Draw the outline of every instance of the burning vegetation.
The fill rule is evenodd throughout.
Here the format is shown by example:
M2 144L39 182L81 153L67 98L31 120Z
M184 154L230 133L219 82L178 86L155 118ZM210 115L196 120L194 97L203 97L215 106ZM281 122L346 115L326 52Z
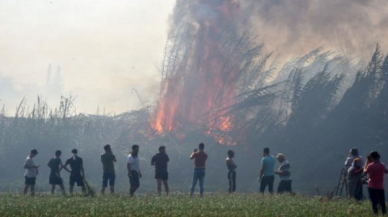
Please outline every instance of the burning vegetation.
M256 68L256 61L261 50L261 46L256 45L247 31L239 28L238 15L240 11L239 1L231 0L224 1L178 1L176 11L186 14L180 19L174 19L172 28L166 48L165 58L162 69L162 80L159 99L155 113L151 121L152 128L160 134L170 132L182 137L189 132L190 127L200 128L204 134L212 136L219 143L233 146L237 142L228 135L233 129L239 127L240 122L232 112L233 108L239 101L238 95L245 91L251 81L245 79L249 76L252 80L258 78L250 72Z

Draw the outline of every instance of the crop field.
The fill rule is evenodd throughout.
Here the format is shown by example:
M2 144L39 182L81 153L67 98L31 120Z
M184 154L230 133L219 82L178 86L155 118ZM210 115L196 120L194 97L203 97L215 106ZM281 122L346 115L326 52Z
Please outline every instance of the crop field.
M191 198L187 195L179 194L174 194L168 197L164 196L160 197L153 195L141 195L131 198L127 195L109 195L103 196L99 195L95 197L71 196L67 196L39 194L33 197L13 194L5 194L0 196L0 216L4 217L7 216L294 216L362 216L373 216L369 202L367 201L360 203L347 200L339 199L329 201L322 198L301 196L281 195L239 194L230 195L221 193L205 195L203 198L195 197Z

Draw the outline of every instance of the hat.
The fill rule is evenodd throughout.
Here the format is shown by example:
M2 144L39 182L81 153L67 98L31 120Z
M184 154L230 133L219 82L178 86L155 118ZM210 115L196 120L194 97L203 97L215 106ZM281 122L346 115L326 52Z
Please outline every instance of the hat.
M281 158L285 159L285 155L281 153L279 153L276 157L277 159Z

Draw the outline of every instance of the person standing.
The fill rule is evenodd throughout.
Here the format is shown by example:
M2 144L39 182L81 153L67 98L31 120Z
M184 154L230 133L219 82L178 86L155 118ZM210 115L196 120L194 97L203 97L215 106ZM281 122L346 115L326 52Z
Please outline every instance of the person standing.
M229 184L229 193L231 193L235 192L236 188L236 171L237 165L235 164L233 159L235 155L234 151L230 150L227 153L228 157L226 159L226 164L228 171L227 178L228 176Z
M259 180L260 184L260 192L263 193L264 193L266 187L268 186L269 191L272 195L273 191L274 177L274 171L275 161L274 157L270 155L270 151L268 147L264 148L263 153L264 157L262 159L261 164L261 168Z
M195 151L191 154L190 159L193 160L194 158L194 167L193 180L190 195L193 196L197 182L199 181L200 191L200 195L202 198L204 191L204 186L205 170L205 166L208 156L204 151L205 147L203 143L199 143L199 151L196 149L193 150Z
M23 193L26 195L28 191L29 187L30 189L32 197L35 193L35 189L36 177L38 174L38 168L41 166L35 164L33 160L33 159L38 153L39 152L35 149L32 149L27 157L25 161L24 167L25 171L24 175L25 177L25 185Z
M160 146L159 149L159 153L153 156L151 160L151 165L156 167L155 168L155 178L157 181L157 190L160 197L161 195L161 189L162 181L167 195L169 194L168 177L168 166L169 158L167 154L166 155L166 150L165 146Z
M370 154L371 159L372 158L373 162L369 164L365 169L364 167L364 173L369 175L368 186L369 195L371 203L372 203L372 207L374 214L378 215L378 204L381 207L383 215L387 215L387 211L385 202L384 179L384 173L387 173L387 169L386 169L384 164L380 162L380 155L377 151L372 151Z
M63 167L66 171L70 172L70 183L69 181L70 187L70 194L73 194L73 191L75 183L80 187L82 188L82 192L86 194L86 190L83 179L85 174L83 164L83 159L76 154L78 154L78 150L73 148L72 153L72 157L68 159ZM66 167L70 165L71 170L70 170Z
M348 173L348 189L349 195L348 195L350 199L355 199L358 201L362 200L363 195L362 188L362 178L361 178L363 171L363 169L360 158L355 158L352 164L347 173Z
M279 163L280 163L279 167L277 171L275 171L275 174L279 175L280 180L277 191L278 194L281 193L287 192L290 193L292 192L292 188L291 169L290 164L285 158L284 154L280 153L276 156L276 157Z
M51 189L51 193L54 194L56 185L59 185L63 194L65 194L65 189L63 184L63 180L60 175L60 171L62 170L63 166L62 162L60 158L62 152L59 150L58 149L55 153L55 157L49 160L48 166L50 169L49 183L52 187Z
M115 179L116 177L115 172L114 163L117 162L115 155L113 155L111 148L112 147L108 144L104 146L105 153L101 155L101 160L103 167L103 180L102 185L101 194L105 194L105 190L108 185L109 180L110 192L112 194L114 193Z
M137 189L139 188L140 184L140 179L142 176L140 169L140 163L138 155L139 150L139 146L135 144L135 145L132 146L132 152L128 155L127 160L127 166L128 174L130 185L130 195L132 198L134 194Z

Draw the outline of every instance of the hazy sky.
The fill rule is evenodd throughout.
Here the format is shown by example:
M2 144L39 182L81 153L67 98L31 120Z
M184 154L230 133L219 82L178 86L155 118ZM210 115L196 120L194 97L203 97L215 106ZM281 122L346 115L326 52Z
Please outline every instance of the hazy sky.
M0 79L10 80L17 94L6 94L10 91L0 92L0 104L5 104L9 113L25 95L29 103L33 102L38 94L43 94L44 87L49 64L55 69L60 65L66 94L71 93L77 97L76 104L78 112L95 113L97 106L105 107L108 112L119 112L139 108L140 104L132 89L136 88L144 100L152 100L157 93L160 77L157 68L161 62L168 29L168 19L172 12L175 0L51 0L0 0Z

